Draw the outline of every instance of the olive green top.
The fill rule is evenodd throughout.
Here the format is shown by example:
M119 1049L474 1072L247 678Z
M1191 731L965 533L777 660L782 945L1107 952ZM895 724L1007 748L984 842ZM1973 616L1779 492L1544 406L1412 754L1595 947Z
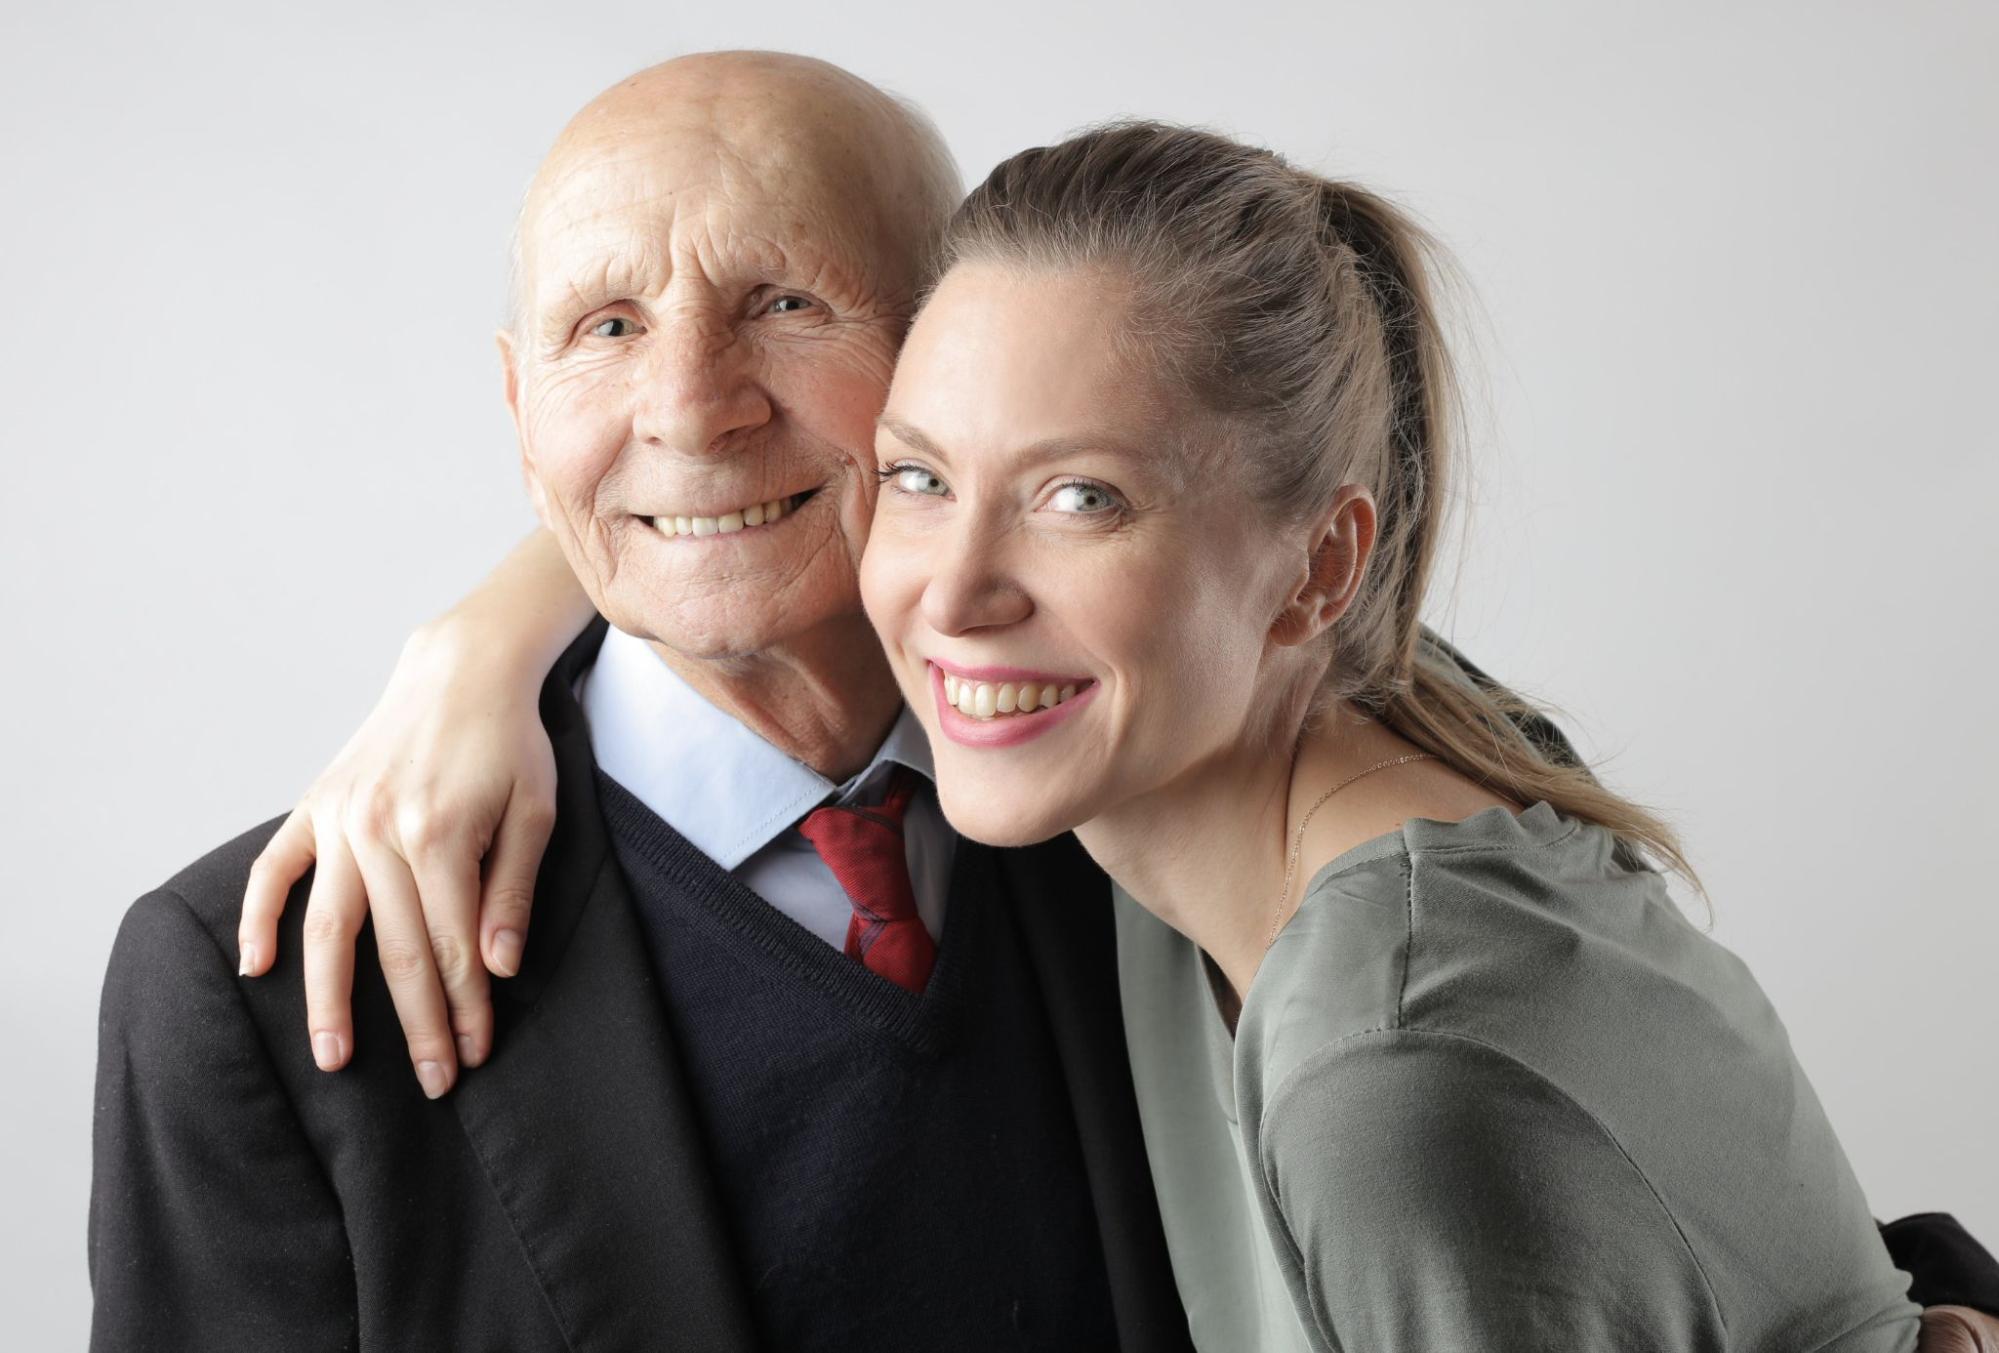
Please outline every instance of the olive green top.
M1519 816L1495 807L1456 824L1420 819L1347 852L1320 870L1254 979L1233 1041L1214 1004L1205 955L1119 891L1115 896L1124 1014L1145 1137L1176 1275L1198 1347L1218 1353L1289 1350L1912 1350L1919 1316L1880 1241L1861 1191L1770 1006L1743 964L1681 917L1657 872L1622 867L1610 834L1538 803Z

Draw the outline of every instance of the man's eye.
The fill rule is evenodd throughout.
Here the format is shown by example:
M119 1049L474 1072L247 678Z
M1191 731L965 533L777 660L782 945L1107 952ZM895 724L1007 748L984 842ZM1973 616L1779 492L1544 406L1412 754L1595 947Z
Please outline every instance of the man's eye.
M949 492L948 487L938 476L923 467L911 465L890 466L883 476L890 480L899 491L921 496L943 496Z
M812 303L808 297L788 294L777 297L769 306L769 313L791 313L810 307Z
M620 338L628 336L636 332L636 327L630 320L620 317L610 317L600 321L589 330L592 336L603 338Z
M1051 509L1061 512L1080 514L1097 514L1114 511L1120 506L1119 500L1107 489L1095 484L1079 481L1060 485L1049 500Z

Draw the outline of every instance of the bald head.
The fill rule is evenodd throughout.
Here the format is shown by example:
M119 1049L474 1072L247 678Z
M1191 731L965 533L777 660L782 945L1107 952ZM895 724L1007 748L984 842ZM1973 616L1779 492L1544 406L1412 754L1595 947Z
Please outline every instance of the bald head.
M686 56L643 70L600 94L566 126L530 184L515 234L510 283L510 326L519 336L534 298L536 252L550 232L587 226L593 199L619 195L621 177L631 190L656 194L733 192L773 209L773 234L801 225L819 233L828 249L855 257L886 303L905 305L920 283L931 249L963 193L954 162L935 126L916 108L828 62L785 53L732 50Z

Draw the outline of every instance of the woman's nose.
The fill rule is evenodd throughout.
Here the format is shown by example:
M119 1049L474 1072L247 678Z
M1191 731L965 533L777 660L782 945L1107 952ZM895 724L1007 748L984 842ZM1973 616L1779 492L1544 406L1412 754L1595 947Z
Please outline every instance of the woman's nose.
M1033 599L1013 570L1005 532L973 527L942 543L932 556L932 570L923 592L922 611L926 622L937 634L952 635L1018 624L1034 612Z

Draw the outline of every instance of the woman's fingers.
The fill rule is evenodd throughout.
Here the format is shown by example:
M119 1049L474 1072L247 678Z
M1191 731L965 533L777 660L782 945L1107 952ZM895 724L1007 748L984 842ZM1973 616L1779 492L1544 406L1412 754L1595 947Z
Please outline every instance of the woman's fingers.
M480 906L482 950L487 968L496 976L511 977L518 973L525 944L537 872L552 831L554 819L553 795L518 783L497 829L486 871Z
M351 997L355 946L368 909L368 900L359 871L341 832L330 824L318 834L318 863L309 894L303 925L303 968L308 1028L315 1062L322 1071L338 1070L350 1060L354 1045L351 1015Z
M491 1049L493 1019L488 975L480 960L477 939L480 899L480 863L478 850L469 835L432 840L404 833L414 883L419 892L432 960L442 987L459 1064L478 1067ZM412 1039L412 1058L417 1059L417 1047Z
M1956 1306L1937 1306L1923 1311L1917 1353L1999 1353L1999 1320L1971 1308Z
M316 854L311 818L304 804L293 810L254 861L246 887L242 914L239 920L239 974L258 977L269 970L275 960L277 949L277 926L292 887L314 865Z
M360 840L350 831L355 857L367 890L381 969L406 1037L413 1066L426 1097L438 1099L456 1083L457 1057L449 1022L448 1007L435 964L430 935L414 878L403 859L373 840Z

